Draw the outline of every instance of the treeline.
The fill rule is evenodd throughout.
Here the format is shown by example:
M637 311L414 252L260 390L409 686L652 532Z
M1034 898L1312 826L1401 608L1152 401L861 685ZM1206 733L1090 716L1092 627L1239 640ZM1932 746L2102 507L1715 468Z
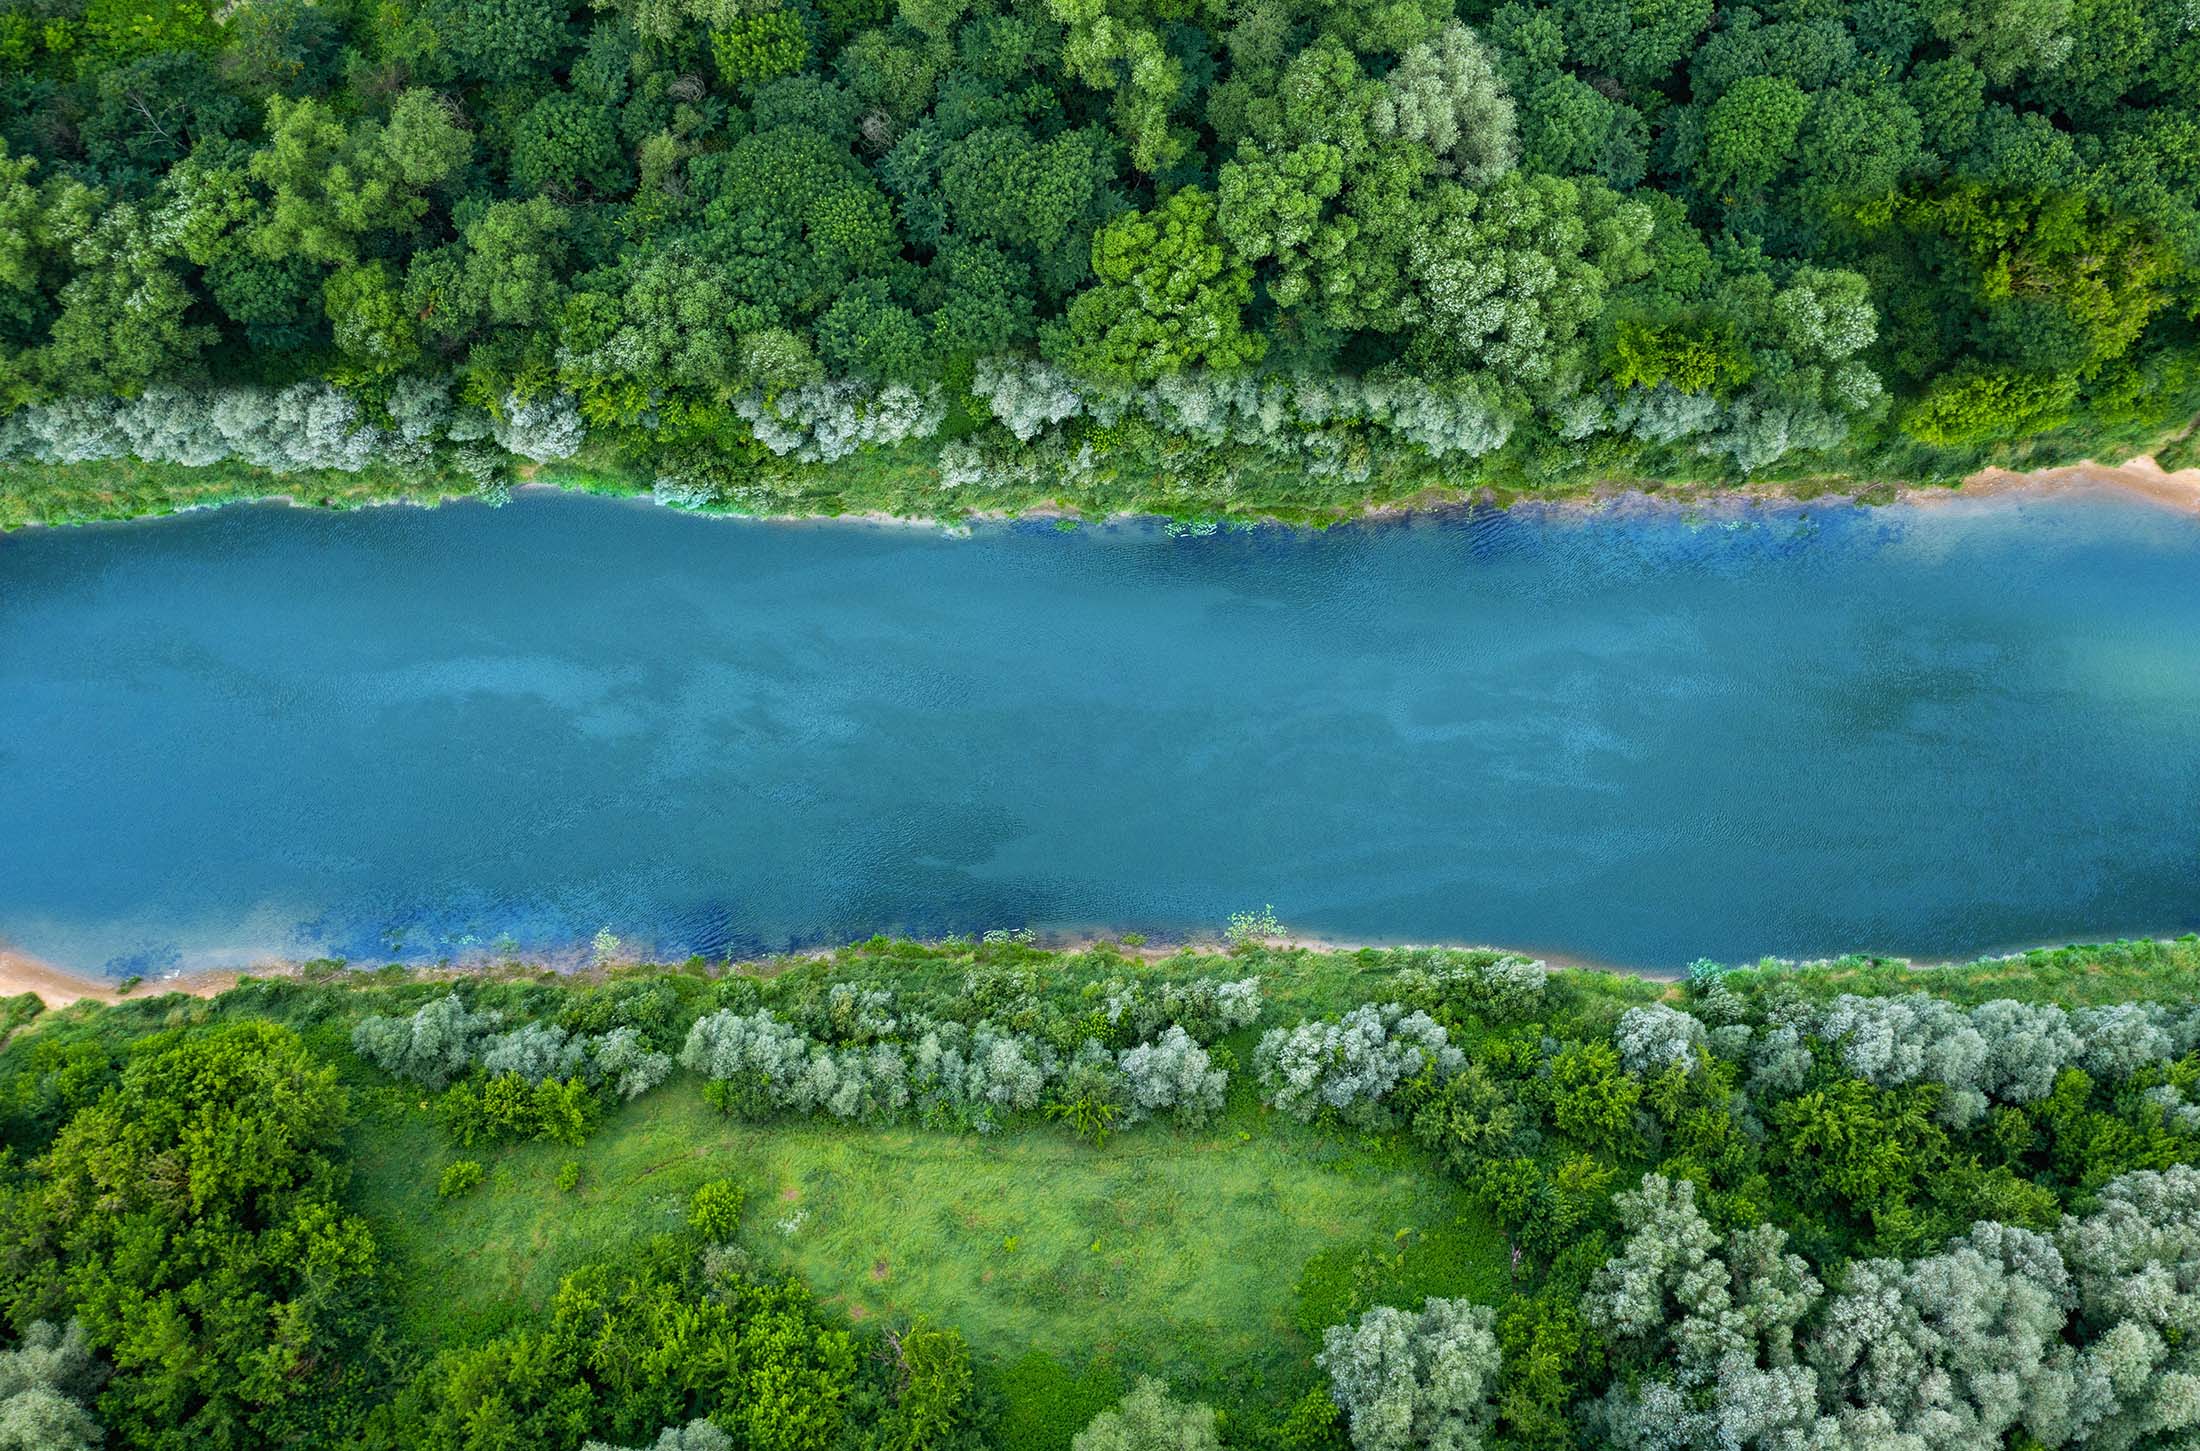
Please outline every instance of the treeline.
M759 510L876 504L947 511L1063 498L1085 507L1319 513L1433 484L1531 487L1594 477L1954 476L1988 458L2038 459L2156 444L2192 417L2200 282L2200 26L2184 8L2127 0L1656 0L898 0L393 0L389 1L4 0L0 36L0 459L238 462L273 471L370 469L495 494L518 465L570 460L682 506Z
M1055 955L1012 940L925 946L881 941L762 972L644 969L595 984L528 975L423 982L398 971L246 985L209 1004L174 998L41 1015L11 1006L0 1056L0 1447L276 1446L821 1451L1001 1446L1001 1382L951 1328L843 1319L762 1266L738 1178L703 1183L662 1231L566 1276L541 1312L433 1352L397 1332L372 1223L345 1197L347 1131L366 1102L436 1120L454 1150L471 1148L483 1102L547 1090L577 1111L516 1124L511 1136L565 1139L678 1090L757 1121L813 1115L977 1133L1049 1133L1169 1135L1191 1154L1297 1123L1420 1156L1501 1226L1509 1253L1490 1304L1440 1296L1388 1303L1377 1279L1348 1275L1289 1375L1222 1409L1150 1377L1075 1435L1072 1451L1433 1451L1901 1451L2169 1451L2200 1431L2200 947L2192 939L2037 954L1924 973L1869 962L1696 969L1678 991L1491 952L1236 950L1142 962L1112 947ZM474 1193L481 1168L462 1158L440 1168L444 1194Z

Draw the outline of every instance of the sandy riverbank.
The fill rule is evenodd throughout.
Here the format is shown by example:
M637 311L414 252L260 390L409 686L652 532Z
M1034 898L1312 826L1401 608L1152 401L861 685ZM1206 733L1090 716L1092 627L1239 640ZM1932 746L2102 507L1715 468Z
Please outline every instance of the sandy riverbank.
M0 946L0 999L33 992L52 1010L83 999L113 1004L124 999L116 983L69 971L16 950ZM235 986L248 973L235 969L221 969L146 982L132 989L131 996L148 997L174 992L200 997L212 997ZM278 976L294 970L281 964L265 968L253 968L251 976Z
M2151 456L2142 455L2117 466L2087 461L2065 467L2029 472L1990 469L1967 479L1959 490L1915 489L1903 491L1902 500L1911 503L1983 498L2015 494L2034 496L2098 492L2118 493L2182 512L2200 514L2200 467L2165 472Z

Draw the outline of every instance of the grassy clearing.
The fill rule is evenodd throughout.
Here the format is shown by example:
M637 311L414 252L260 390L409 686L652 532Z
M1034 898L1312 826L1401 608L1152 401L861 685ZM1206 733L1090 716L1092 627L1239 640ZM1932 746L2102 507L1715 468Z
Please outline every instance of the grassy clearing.
M1344 1141L1237 1101L1219 1124L1195 1133L1143 1125L1095 1149L1049 1126L987 1138L809 1122L756 1126L723 1120L683 1084L618 1113L579 1151L547 1143L478 1154L490 1172L482 1188L452 1201L435 1195L441 1165L459 1156L418 1113L376 1113L358 1132L355 1191L389 1256L406 1329L430 1344L458 1344L533 1314L574 1266L679 1223L687 1197L702 1182L728 1176L749 1191L742 1241L758 1258L803 1278L826 1304L857 1318L925 1319L960 1329L1013 1408L1097 1395L1150 1369L1225 1400L1303 1378L1321 1328L1371 1304L1452 1293L1494 1301L1507 1286L1506 1241L1432 1166L1398 1147ZM557 1190L559 1167L579 1163L579 1188Z

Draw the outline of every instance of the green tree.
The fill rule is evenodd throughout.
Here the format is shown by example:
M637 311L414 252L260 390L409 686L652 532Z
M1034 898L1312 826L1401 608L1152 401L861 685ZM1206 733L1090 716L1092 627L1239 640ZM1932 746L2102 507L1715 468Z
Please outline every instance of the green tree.
M1479 192L1449 186L1437 195L1432 222L1415 241L1410 259L1426 319L1416 340L1416 357L1423 365L1452 371L1495 370L1522 384L1540 384L1562 375L1584 345L1583 329L1602 312L1609 288L1644 271L1653 218L1640 204L1621 201L1599 183L1514 174Z
M1960 446L2039 431L2059 424L2075 400L2076 388L2070 380L2002 370L1954 372L1936 379L1921 398L1901 415L1904 430L1925 443L1940 446Z
M1811 102L1799 86L1784 76L1746 76L1711 105L1704 118L1702 152L1695 171L1699 186L1707 192L1749 192L1768 184L1788 166Z
M1993 86L2007 86L2022 75L2038 76L2053 72L2069 58L2076 42L2070 30L2074 7L2073 0L1941 0L1932 13L1932 30L1956 56L1975 64Z
M67 222L72 274L58 292L59 310L37 365L53 389L135 395L148 384L183 371L215 337L214 329L192 319L197 300L176 264L173 228L168 219L146 207L116 202L87 227L78 221Z
M1444 171L1471 186L1488 183L1512 168L1519 157L1514 106L1488 53L1470 29L1454 21L1436 39L1408 49L1385 79L1383 92L1370 111L1371 128L1375 135L1404 137L1421 143L1437 156Z
M1171 54L1153 25L1156 16L1149 0L1046 0L1048 14L1067 28L1061 64L1069 75L1091 89L1113 93L1116 128L1128 146L1132 163L1141 173L1154 174L1179 159L1188 144L1184 135L1169 125L1169 113L1184 95L1186 78L1182 63Z
M100 1402L101 1417L124 1444L152 1448L281 1443L304 1425L322 1424L350 1375L345 1347L362 1328L375 1290L376 1249L365 1225L341 1212L336 1160L347 1102L331 1071L315 1065L291 1033L264 1021L194 1031L168 1047L140 1053L99 1101L73 1117L35 1168L32 1208L4 1233L49 1247L88 1338L117 1368Z
M1582 64L1639 87L1660 81L1689 55L1692 44L1711 22L1714 7L1711 0L1566 0L1562 10L1568 49Z
M429 27L447 49L451 61L462 75L493 84L516 81L547 71L568 43L568 8L563 0L430 0L424 10Z
M412 92L401 98L388 126L369 119L345 125L330 107L309 97L293 101L277 95L268 99L267 144L250 158L248 174L270 192L266 215L250 238L254 250L274 261L295 254L316 262L337 264L355 260L362 239L374 232L408 229L428 211L425 191L463 166L471 143L443 106L428 92Z
M416 316L406 305L400 280L387 262L379 260L343 267L330 274L323 287L323 302L337 348L368 376L390 375L411 366L419 357Z
M917 378L926 363L924 328L910 311L892 301L884 282L874 277L850 286L816 319L815 332L819 353L835 372L891 380Z
M1175 1401L1169 1395L1167 1385L1154 1377L1145 1377L1114 1407L1101 1413L1072 1440L1071 1451L1221 1451L1214 1410L1208 1405Z
M710 30L711 53L721 82L731 89L801 72L810 52L807 36L799 16L790 8L775 8L733 17Z
M1063 330L1050 349L1065 367L1104 382L1142 382L1193 367L1229 370L1259 360L1266 343L1243 327L1243 308L1252 295L1250 267L1231 258L1217 227L1214 200L1199 188L1183 188L1150 212L1129 214L1104 226L1094 237L1091 259L1097 282L1071 301Z
M539 100L520 120L513 135L512 176L528 190L570 199L588 195L615 196L630 189L633 177L620 144L614 114L593 98L555 91Z
M1585 1143L1601 1145L1622 1141L1632 1132L1633 1117L1643 1091L1639 1079L1622 1071L1618 1055L1610 1043L1590 1042L1570 1045L1551 1060L1550 1072L1552 1120L1561 1132Z
M1617 323L1607 365L1608 376L1621 387L1653 388L1663 383L1687 393L1728 393L1748 379L1753 367L1730 319L1688 316L1656 322L1626 318Z

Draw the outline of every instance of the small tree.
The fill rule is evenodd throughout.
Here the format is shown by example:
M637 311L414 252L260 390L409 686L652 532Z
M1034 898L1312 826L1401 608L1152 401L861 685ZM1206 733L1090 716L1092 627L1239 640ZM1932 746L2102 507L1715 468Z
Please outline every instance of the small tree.
M1164 1382L1147 1376L1113 1408L1100 1413L1072 1442L1071 1451L1221 1451L1214 1409L1204 1404L1173 1401Z
M103 1441L104 1431L83 1407L106 1374L92 1353L81 1325L72 1320L64 1329L44 1320L32 1323L18 1348L0 1354L0 1447L25 1451L91 1451Z
M706 1243L717 1244L730 1242L737 1234L745 1196L742 1190L730 1180L721 1179L704 1184L691 1195L687 1213L688 1227Z
M1483 1435L1493 1421L1500 1357L1492 1310L1460 1300L1430 1298L1418 1315L1388 1306L1370 1310L1352 1325L1330 1327L1315 1363L1330 1374L1334 1399L1346 1415L1355 1451L1415 1451L1424 1447L1449 1451L1479 1451Z

